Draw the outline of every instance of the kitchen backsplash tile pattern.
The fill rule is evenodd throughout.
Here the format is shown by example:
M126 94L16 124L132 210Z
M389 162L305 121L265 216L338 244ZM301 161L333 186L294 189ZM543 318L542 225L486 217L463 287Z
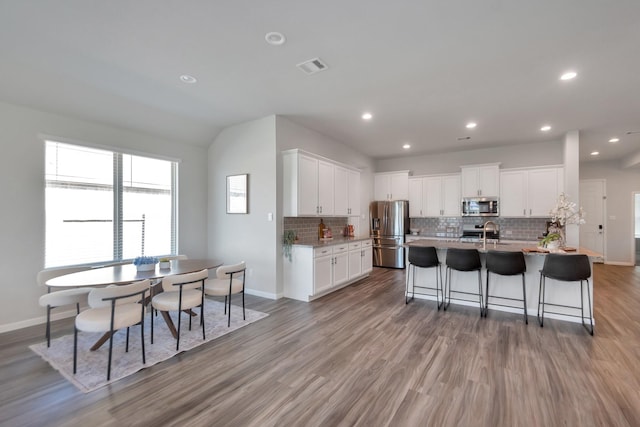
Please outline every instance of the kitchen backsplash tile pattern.
M295 231L299 239L312 239L318 237L318 226L320 222L320 217L284 217L284 231L293 230ZM324 224L332 229L333 236L341 236L344 228L348 221L348 217L328 217L322 218Z
M483 224L488 218L452 217L439 217L437 218L410 218L410 229L421 229L421 234L433 236L438 235L450 237L460 237L463 225ZM546 230L546 218L489 218L500 226L501 239L518 240L538 240ZM284 217L284 231L294 230L299 239L310 239L317 238L319 217ZM348 217L322 217L325 226L331 227L334 236L342 235L344 227L348 222Z
M498 224L500 228L500 235L501 239L519 240L538 240L546 230L546 218L493 218L453 217L440 217L436 218L410 218L410 229L421 229L421 234L428 235L438 235L450 237L459 237L462 233L462 229L463 225L469 225L482 224L489 219Z

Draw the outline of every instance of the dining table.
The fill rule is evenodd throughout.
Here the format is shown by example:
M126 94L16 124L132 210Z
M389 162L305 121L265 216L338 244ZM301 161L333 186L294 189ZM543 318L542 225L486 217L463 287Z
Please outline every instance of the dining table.
M185 259L181 260L171 260L170 268L160 269L159 264L152 270L138 271L134 264L120 264L95 267L82 271L56 277L45 282L46 286L58 289L80 287L101 287L111 285L123 285L147 279L157 283L167 276L191 273L207 269L215 269L223 264L220 260L212 259ZM177 337L177 331L173 322L167 312L161 312L166 324L174 337ZM110 338L109 333L105 333L91 348L92 352L96 350ZM194 315L189 309L189 314ZM155 292L161 292L160 288Z

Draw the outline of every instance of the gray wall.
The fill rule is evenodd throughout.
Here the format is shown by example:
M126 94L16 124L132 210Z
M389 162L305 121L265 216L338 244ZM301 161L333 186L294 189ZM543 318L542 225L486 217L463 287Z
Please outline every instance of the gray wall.
M0 282L4 297L0 299L0 332L44 322L46 311L38 306L38 297L47 290L36 285L36 275L44 266L44 226L45 222L44 197L44 144L40 134L62 138L67 141L107 146L156 155L181 159L179 181L179 203L180 251L192 257L206 257L206 148L185 144L179 141L171 141L144 134L21 107L0 102L0 138L3 154L0 158L1 197L3 201L3 207L0 211L0 223L2 227L0 250L1 267L3 273Z
M215 139L209 149L208 208L209 227L208 240L209 255L228 264L244 260L247 264L246 288L248 293L274 299L281 296L283 291L278 278L279 249L278 214L277 192L275 115L224 129ZM245 173L249 174L248 182L249 214L226 214L226 176ZM268 213L273 214L273 220L268 220Z
M633 264L634 242L633 192L640 192L640 168L621 168L619 161L603 161L601 162L590 162L582 163L580 167L580 179L602 179L606 180L606 231L607 263Z
M420 155L377 160L375 172L383 172L399 170L411 170L413 175L419 175L453 173L460 173L460 165L492 163L501 162L501 169L551 165L558 165L563 163L563 141L553 141L551 142L524 144L513 146L470 150L438 154Z

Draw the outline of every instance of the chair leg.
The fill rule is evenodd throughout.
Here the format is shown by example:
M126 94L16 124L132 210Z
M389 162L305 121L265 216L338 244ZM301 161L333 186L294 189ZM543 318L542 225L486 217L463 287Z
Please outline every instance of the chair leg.
M178 319L177 335L176 344L176 351L180 350L179 349L180 332L181 326L181 310L179 309L177 313Z
M47 310L46 331L47 347L50 347L50 320L51 306L49 305L47 305Z
M115 332L112 328L110 332L109 344L108 365L107 381L111 380L110 379L111 366L112 358L113 340L113 336Z
M443 298L444 296L444 304L443 309L445 312L450 303L450 290L451 272L449 267L446 267L445 272L445 282L444 287L445 285L444 293Z
M246 320L245 307L245 294L243 289L242 293L242 297L243 311L243 320Z
M225 296L224 309L224 314L227 314L227 296Z
M408 291L409 280L411 275L411 270L412 264L409 264L407 268L407 271L405 279L405 305L408 304L409 300ZM415 278L414 276L414 280L415 282Z
M151 324L151 337L150 341L152 345L153 344L154 338L154 310L157 314L157 310L154 309L152 305L150 312Z
M546 282L545 277L541 275L540 280L539 292L538 313L538 320L541 328L542 326L543 328L544 314L545 286Z
M481 274L481 270L478 270L478 276L479 296L480 316L480 317L484 317L484 306L483 302L482 285Z
M77 333L78 331L74 324L74 344L73 363L73 374L76 374L77 362Z
M144 306L142 306L141 319L140 325L141 331L141 340L142 354L142 358L143 364L146 364L145 350L144 329ZM153 316L154 315L150 316L153 317Z
M228 327L230 327L230 320L231 312L230 314L231 308L231 294L229 294L228 297ZM226 296L225 299L226 301Z
M125 352L129 353L128 352L129 346L129 337L130 329L131 328L127 327L126 334L126 341Z
M444 302L444 294L442 291L442 281L441 266L437 264L435 274L436 272L436 296L437 306L438 312ZM440 303L439 297L439 293L442 293L442 297L443 301L441 302Z
M486 292L485 291L484 311L484 316L487 317L488 311L489 291L490 272L487 269L486 276L486 284L485 288Z
M204 294L203 292L201 303L201 316L200 314L201 320L202 330L203 340L205 340L205 331L204 312L205 301L204 298Z
M581 279L580 284L581 288L580 292L581 296L581 315L582 319L581 320L583 325L588 332L593 336L594 334L594 330L592 318L591 302L590 297L589 281L587 278L587 295L588 299L589 311L590 329L584 321L583 306L583 282Z
M523 294L524 314L525 325L526 324L528 324L527 303L526 300L526 294L525 279L525 275L526 274L522 273L522 278Z

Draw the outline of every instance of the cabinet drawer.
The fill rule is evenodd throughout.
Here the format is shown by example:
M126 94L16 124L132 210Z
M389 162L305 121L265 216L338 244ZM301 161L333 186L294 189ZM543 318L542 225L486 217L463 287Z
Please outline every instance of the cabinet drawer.
M349 250L353 250L360 249L362 246L362 242L358 241L359 242L353 242L349 243Z
M362 248L371 247L372 247L372 240L366 240L361 242L362 246Z
M331 255L332 253L332 248L333 247L329 246L328 247L324 247L314 248L314 258Z
M349 244L345 243L343 244L341 244L333 246L333 253L335 254L345 252L349 249Z

